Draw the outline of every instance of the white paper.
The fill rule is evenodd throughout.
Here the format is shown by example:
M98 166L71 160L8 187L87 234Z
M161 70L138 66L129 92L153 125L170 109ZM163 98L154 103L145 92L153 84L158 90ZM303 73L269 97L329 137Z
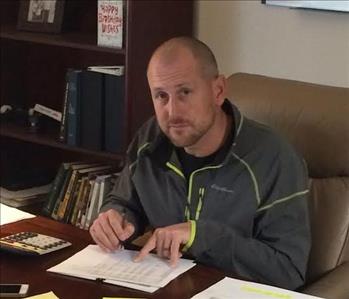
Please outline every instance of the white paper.
M106 280L103 282L110 284L116 285L129 288L138 290L150 293L152 293L158 290L159 288L160 287L155 287L142 285L125 282L113 280Z
M191 298L194 299L229 299L233 298L246 299L269 299L310 299L321 298L279 288L257 283L249 282L241 280L226 277L217 283Z
M21 220L35 217L36 216L29 213L25 212L24 212L15 208L10 207L0 203L0 225L2 225L14 222Z
M138 284L144 291L152 292L158 288L164 286L178 276L196 265L192 261L183 259L179 260L175 268L171 267L167 260L162 259L153 254L149 254L142 262L135 263L132 258L139 252L128 250L119 250L113 253L105 253L96 245L89 245L84 249L63 262L49 269L47 271L68 275L92 279L102 278L106 280L106 282L139 289L137 286Z

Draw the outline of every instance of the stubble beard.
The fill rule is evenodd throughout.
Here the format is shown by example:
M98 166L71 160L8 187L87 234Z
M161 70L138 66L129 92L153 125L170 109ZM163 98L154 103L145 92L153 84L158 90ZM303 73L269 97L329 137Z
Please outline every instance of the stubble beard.
M163 130L165 134L175 146L184 148L193 146L198 143L201 138L208 132L213 125L215 121L215 115L213 112L210 117L209 121L205 122L195 126L192 122L187 122L188 126L183 129L185 131L176 133L174 131L172 134L171 130L175 131L177 129L166 126L166 130Z

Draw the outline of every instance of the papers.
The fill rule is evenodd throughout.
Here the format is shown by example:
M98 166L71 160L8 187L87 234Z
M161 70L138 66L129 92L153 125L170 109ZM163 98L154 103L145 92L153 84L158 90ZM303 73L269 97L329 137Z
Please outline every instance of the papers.
M200 293L191 298L194 299L229 299L233 298L246 299L269 299L311 299L320 298L291 291L279 288L261 284L234 279L226 277L217 283Z
M29 297L25 297L28 299L59 299L52 291L47 293L46 293L33 296Z
M0 201L5 204L14 207L18 207L27 205L46 200L45 195L50 192L51 184L41 186L37 187L33 187L26 189L15 191L11 191L4 188L0 186Z
M119 250L113 253L105 253L96 245L89 245L84 249L63 262L47 270L48 271L78 277L89 279L102 279L107 283L128 287L149 292L153 292L169 283L169 282L195 265L191 260L179 259L177 266L174 268L169 265L167 260L162 259L152 254L148 255L143 261L138 263L132 261L137 252L129 250Z
M19 210L15 208L9 207L1 203L0 204L0 225L9 224L7 223L15 222L21 220L35 217L36 216Z

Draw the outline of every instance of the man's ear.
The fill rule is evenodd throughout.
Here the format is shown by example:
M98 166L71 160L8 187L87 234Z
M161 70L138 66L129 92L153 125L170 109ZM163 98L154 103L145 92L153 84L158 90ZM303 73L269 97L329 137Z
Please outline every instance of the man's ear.
M223 103L226 97L226 79L224 75L219 75L213 82L213 88L215 103L219 106L221 106Z

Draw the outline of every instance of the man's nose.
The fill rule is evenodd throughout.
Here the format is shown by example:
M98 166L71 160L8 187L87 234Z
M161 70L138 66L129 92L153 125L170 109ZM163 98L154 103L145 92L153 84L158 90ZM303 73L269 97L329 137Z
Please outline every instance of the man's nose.
M168 103L168 113L170 118L175 118L180 115L180 111L179 102L175 97L171 97Z

